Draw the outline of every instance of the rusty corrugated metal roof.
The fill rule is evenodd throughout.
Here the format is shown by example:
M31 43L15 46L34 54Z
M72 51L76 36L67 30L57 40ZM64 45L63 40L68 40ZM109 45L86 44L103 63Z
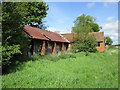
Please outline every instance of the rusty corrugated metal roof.
M66 38L69 42L73 42L76 35L75 33L65 33L67 34L62 34L62 36Z
M94 32L92 33L88 33L91 35L95 35L96 41L104 41L104 32Z
M60 35L56 33L44 30L37 28L26 25L24 27L24 31L26 32L31 36L33 37L31 38L39 39L48 40L62 42L69 42L66 40Z
M92 32L94 33L90 33L88 34L92 35L90 34L95 35L96 41L104 41L104 32ZM61 34L67 39L69 40L67 41L73 42L75 37L76 37L77 34L75 33L67 33L65 34Z

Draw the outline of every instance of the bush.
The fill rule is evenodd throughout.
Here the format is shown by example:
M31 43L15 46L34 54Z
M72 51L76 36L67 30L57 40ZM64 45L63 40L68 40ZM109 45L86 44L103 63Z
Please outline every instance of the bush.
M80 51L87 52L96 52L97 51L96 48L97 42L95 41L95 37L92 35L85 34L83 35L84 34L79 34L79 37L76 37L74 41L76 43L73 43L72 47L72 51L75 52L82 52Z

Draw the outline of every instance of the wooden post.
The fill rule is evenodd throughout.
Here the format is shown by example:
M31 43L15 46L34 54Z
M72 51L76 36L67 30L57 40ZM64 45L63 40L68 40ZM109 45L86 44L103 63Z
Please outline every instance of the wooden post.
M43 41L41 52L41 55L45 55L45 41Z
M54 42L52 54L55 54L56 52L56 42Z
M36 54L35 49L36 51L35 47L36 43L35 44L35 40L33 40L33 55Z

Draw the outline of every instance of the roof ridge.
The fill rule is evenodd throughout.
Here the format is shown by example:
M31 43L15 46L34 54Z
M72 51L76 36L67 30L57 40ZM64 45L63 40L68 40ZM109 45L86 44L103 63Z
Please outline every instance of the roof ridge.
M63 39L70 43L70 41L63 36L64 35L59 34Z
M52 33L59 34L51 31L50 31L42 29L35 27L30 26L28 25L24 25L32 28L35 28L39 30L39 29L43 31L50 32Z

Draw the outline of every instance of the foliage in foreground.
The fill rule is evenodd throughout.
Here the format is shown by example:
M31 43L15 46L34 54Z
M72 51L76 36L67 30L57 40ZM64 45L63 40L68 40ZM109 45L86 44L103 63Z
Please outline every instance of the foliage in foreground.
M22 33L24 24L28 24L32 26L37 27L39 26L41 29L43 26L42 20L47 14L48 6L43 2L3 2L2 5L2 53L3 57L2 58L3 70L4 68L3 73L6 69L6 67L10 66L11 63L16 63L16 58L18 61L19 57L24 56L26 57L28 49L29 49L29 42L30 44L29 39L22 35ZM36 25L33 24L35 23Z
M7 75L2 76L3 82L3 88L117 88L118 86L118 52L114 52L110 50L108 51L103 52L105 53L89 53L89 55L87 57L84 52L76 53L71 54L75 57L64 58L62 58L58 60L57 59L54 61L55 58L48 60L50 56L48 54L48 57L42 57L42 59L35 56L34 57L35 60L31 60L22 64L19 68L18 66L18 71L15 72ZM55 56L53 55L52 57L56 57L56 54ZM66 56L67 57L67 53L64 57Z

